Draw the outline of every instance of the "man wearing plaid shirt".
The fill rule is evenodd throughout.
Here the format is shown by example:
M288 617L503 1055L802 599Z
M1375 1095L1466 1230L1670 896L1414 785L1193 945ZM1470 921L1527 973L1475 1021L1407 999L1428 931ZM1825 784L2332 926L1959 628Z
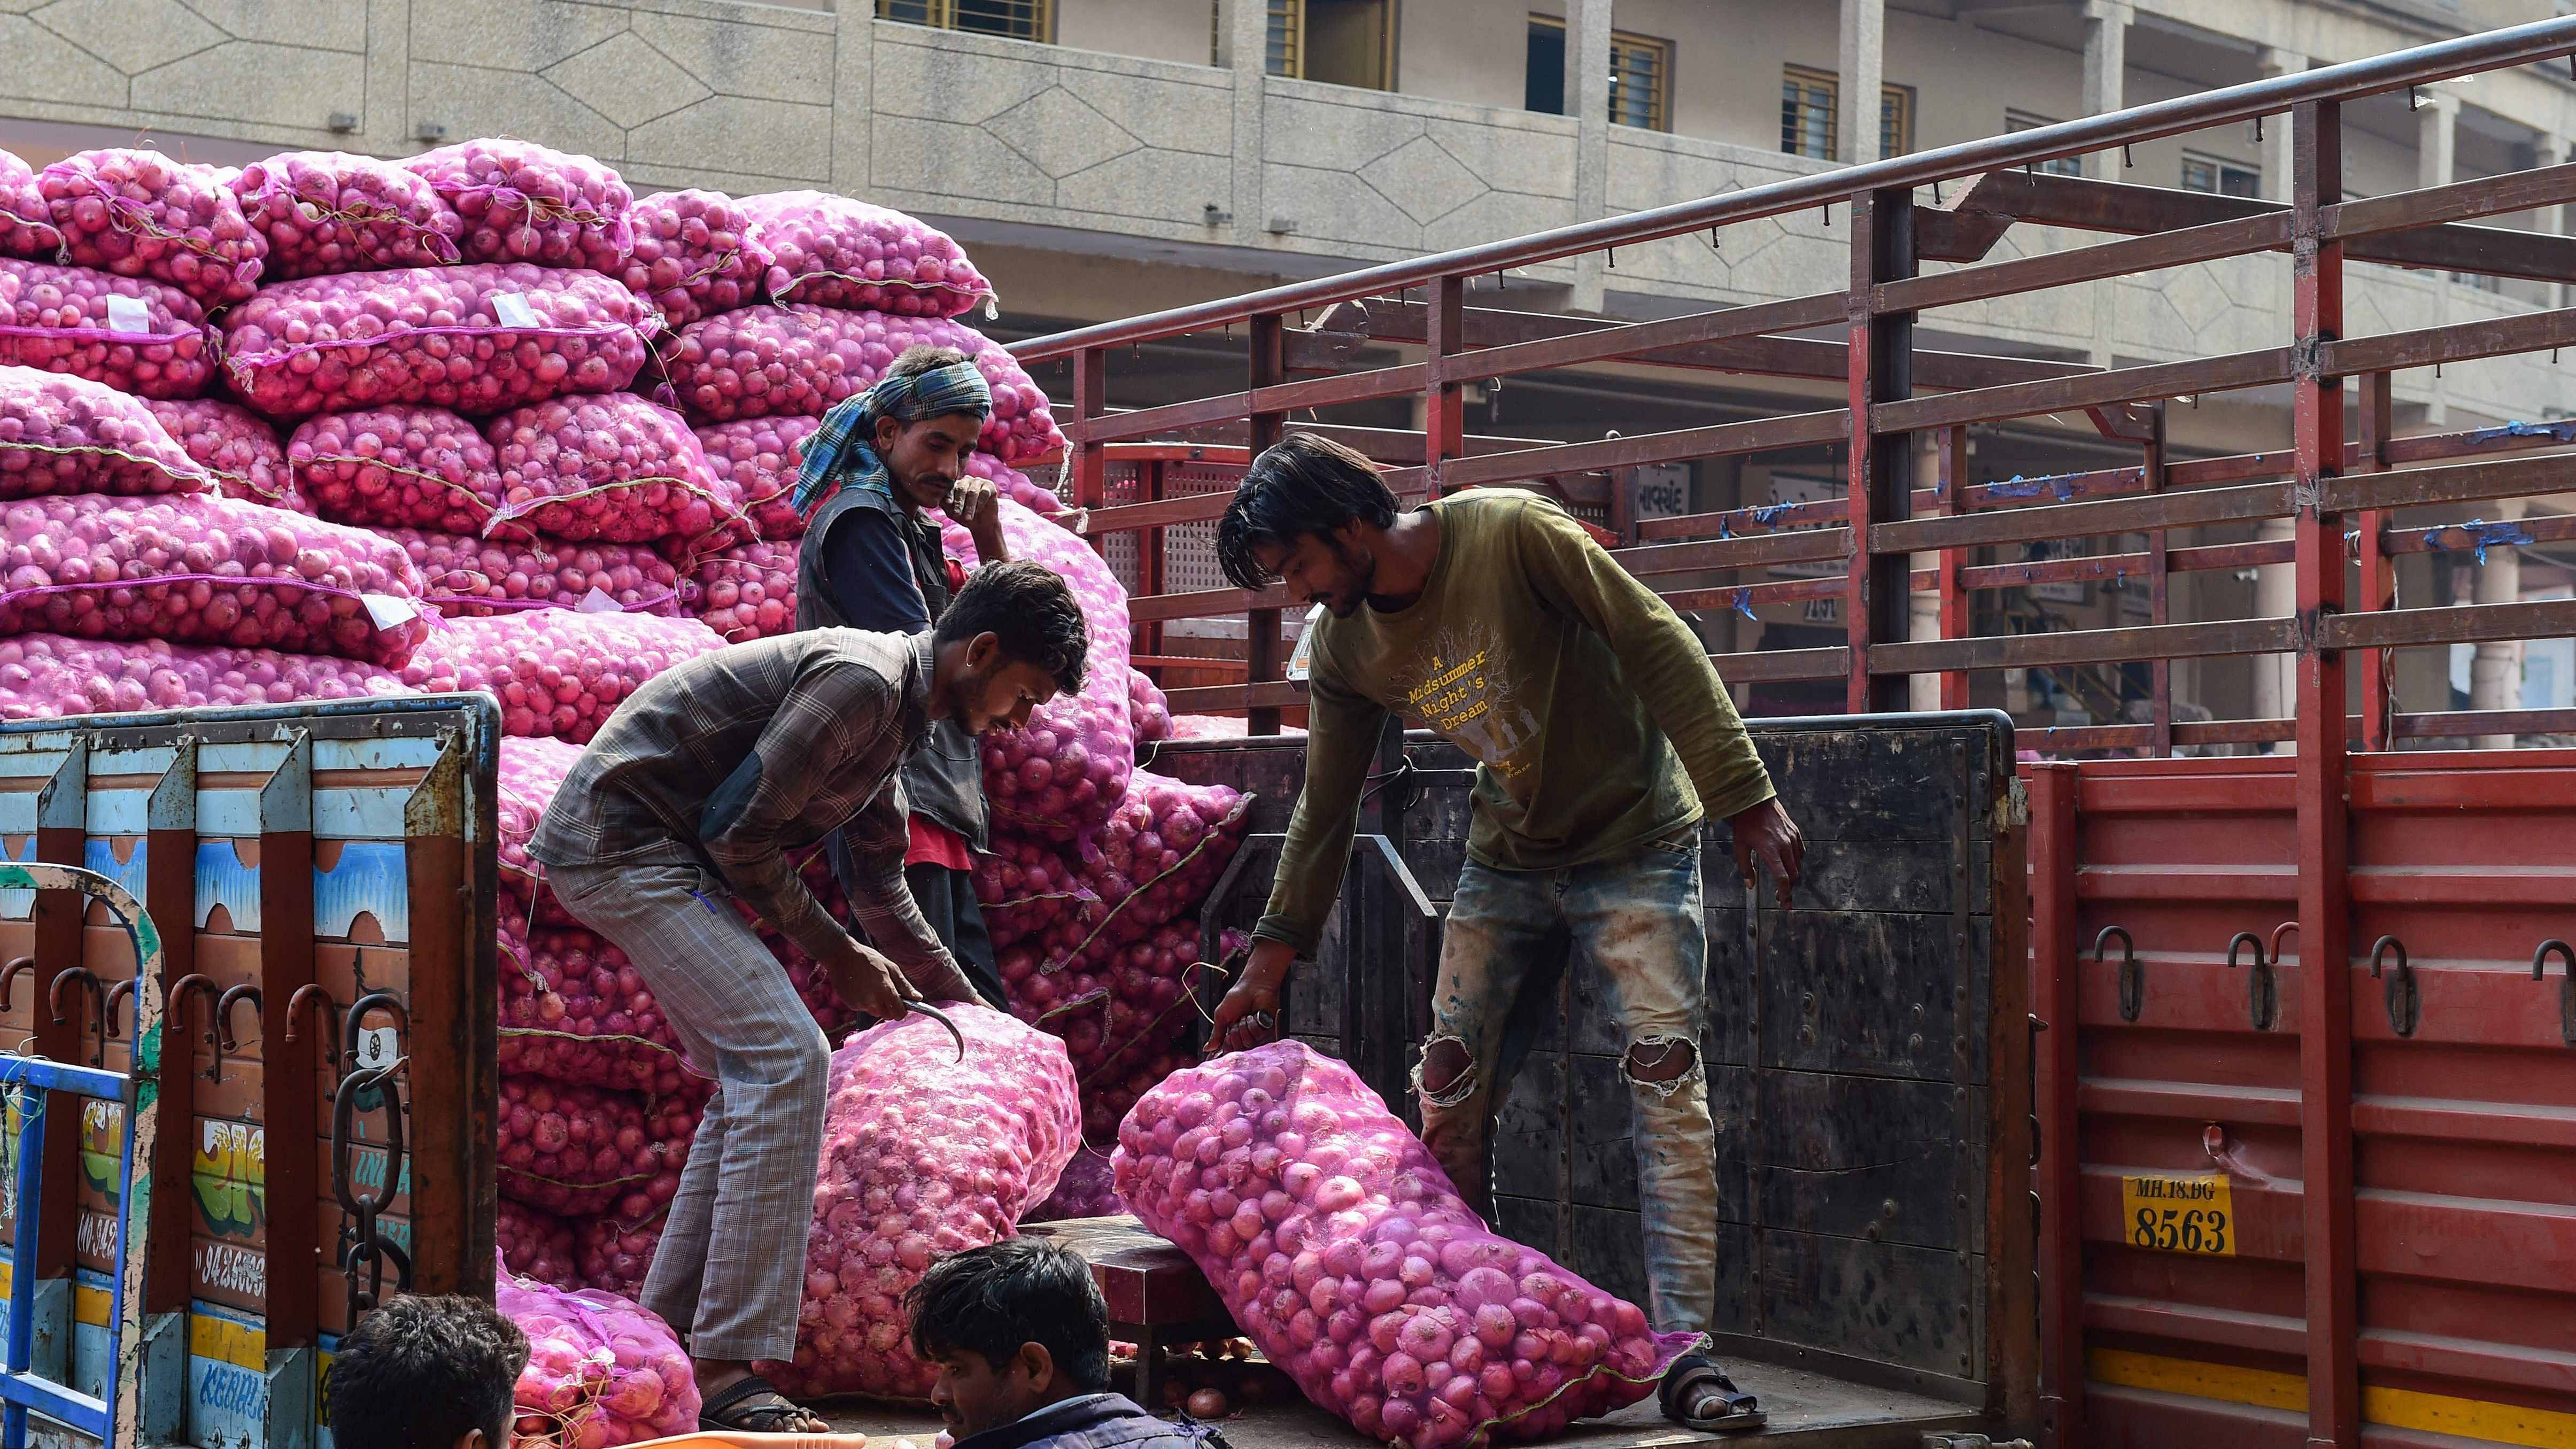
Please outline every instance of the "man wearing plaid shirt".
M688 1333L707 1429L821 1433L825 1425L776 1393L751 1364L792 1359L826 1096L829 1047L782 966L732 904L736 898L824 967L845 1003L880 1019L903 1014L905 1000L971 1001L974 992L911 898L902 873L908 833L896 772L939 720L975 733L1024 724L1033 707L1080 688L1088 639L1070 588L1038 563L1000 563L977 572L931 631L913 635L818 629L722 649L657 675L618 709L565 778L530 845L562 906L630 956L696 1066L717 1078L642 1296L645 1305ZM874 945L862 944L825 912L787 857L838 832L850 848L854 921Z

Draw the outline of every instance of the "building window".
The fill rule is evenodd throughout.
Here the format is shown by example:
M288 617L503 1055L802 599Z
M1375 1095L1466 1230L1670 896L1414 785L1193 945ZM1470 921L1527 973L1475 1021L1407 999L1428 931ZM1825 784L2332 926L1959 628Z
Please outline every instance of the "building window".
M1268 0L1268 23L1265 62L1267 74L1367 89L1393 89L1394 0Z
M2023 111L2008 109L2005 114L2005 129L2008 134L2040 129L2058 123L2054 119ZM2037 163L2034 169L2045 174L2068 176L2081 175L2081 164L2076 157L2063 157Z
M1670 102L1674 47L1671 41L1614 30L1611 39L1608 118L1611 123L1652 130L1671 130ZM1563 86L1566 27L1562 18L1534 14L1529 17L1525 80L1525 110L1550 114L1565 114L1566 104Z
M897 22L1046 43L1052 41L1053 0L878 0L877 17Z
M2181 169L2181 185L2184 190L2252 199L2261 197L2261 171L2256 167L2207 156L2185 153Z
M1830 72L1792 65L1783 68L1781 151L1820 160L1835 160L1839 155L1838 77ZM1889 84L1880 89L1880 139L1882 156L1902 155L1913 149L1913 88Z

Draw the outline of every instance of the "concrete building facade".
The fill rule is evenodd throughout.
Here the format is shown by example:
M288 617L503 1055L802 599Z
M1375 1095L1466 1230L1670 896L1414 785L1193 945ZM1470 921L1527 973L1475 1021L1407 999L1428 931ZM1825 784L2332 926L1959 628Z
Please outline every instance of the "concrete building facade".
M645 189L825 187L913 211L958 233L1000 288L999 336L1021 336L1656 205L2371 54L2558 11L2553 0L844 0L0 0L0 143L40 164L80 147L150 140L174 154L227 164L298 147L403 155L471 134L515 134L603 158ZM2276 345L2289 336L2287 259L2255 256L1949 309L1922 318L1922 345L2113 367ZM1535 269L1477 293L1478 305L1642 318L1810 293L1846 268L1845 240L1829 216L1804 214ZM2576 81L2529 67L2347 109L2350 192L2376 195L2567 159L2576 127ZM1608 367L1521 379L1488 392L1471 428L1528 438L1595 438L1803 408L1821 384ZM2576 414L2576 385L2544 355L2404 373L2395 380L2400 430L2534 423ZM2283 195L2288 126L2194 134L2064 163L2095 177L2260 197ZM2565 641L2400 660L2401 708L2570 704L2576 661ZM2534 310L2566 301L2556 286L2355 266L2348 310L2355 335ZM2576 577L2548 548L2499 546L2482 559L2410 556L2399 583L2404 601L2546 597ZM1646 481L1697 509L1780 501L1829 485L1840 464L1824 452L1708 463ZM1980 480L2135 462L2072 418L1979 431ZM2169 421L2177 457L2247 451L2287 440L2286 396L2252 392L2174 404ZM1209 392L1235 366L1219 337L1117 360L1112 402L1143 405ZM2284 713L2278 668L2263 660L2179 664L2178 697L2223 718ZM1980 681L1980 697L2036 720L2098 718L2127 686L2014 676ZM1997 603L1996 628L2115 622L2145 600L2087 585ZM2177 618L2287 611L2280 579L2212 574L2177 581ZM1790 647L1840 622L1792 605L1702 621L1713 649ZM1998 258L2092 239L2024 224L2005 237ZM1403 425L1393 404L1352 410L1340 420ZM1818 704L1787 688L1755 701L1778 710ZM2534 213L2503 224L2558 232L2564 218Z

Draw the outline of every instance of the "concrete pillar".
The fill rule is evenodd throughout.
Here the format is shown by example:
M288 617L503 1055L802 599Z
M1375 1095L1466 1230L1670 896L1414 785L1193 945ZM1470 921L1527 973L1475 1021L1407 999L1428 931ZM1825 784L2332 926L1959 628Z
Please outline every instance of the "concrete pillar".
M834 53L833 142L831 153L833 189L843 195L864 196L875 188L872 175L873 59L874 5L845 7L840 15ZM400 155L419 143L405 140L390 148L371 139L370 150L379 155ZM393 34L408 38L408 22Z
M2253 657L2251 712L2255 718L2276 719L2291 717L2295 706L2295 655L2280 654ZM2264 565L2258 572L2254 615L2279 619L2296 613L2296 589L2293 565ZM2271 519L2261 523L2257 536L2262 541L2290 541L2296 534L2290 519Z
M2448 185L2455 179L2455 139L2460 100L2455 92L2429 89L2420 93L2420 105L2416 112L2418 131L2418 188ZM2447 387L2439 376L2430 379L2426 423L2438 427L2447 423ZM2452 287L2445 285L2436 289L2435 326L2452 322ZM2449 273L2436 273L2447 285Z
M1243 246L1266 246L1273 240L1268 233L1263 184L1269 6L1266 0L1217 0L1217 64L1232 71L1234 94L1232 150L1232 243Z
M1840 161L1848 165L1880 160L1880 118L1884 65L1884 0L1841 0L1839 29Z
M1927 432L1914 435L1910 452L1912 485L1918 492L1936 488L1941 478L1938 434ZM1912 640L1940 639L1939 594L1934 591L1917 591L1909 593L1908 638ZM1928 712L1940 709L1940 675L1918 674L1909 677L1909 710ZM1937 551L1912 554L1909 567L1916 571L1938 569L1940 556Z
M1614 0L1566 0L1565 104L1579 125L1576 170L1576 216L1583 221L1608 215L1606 190L1610 144L1609 103ZM1596 251L1575 258L1575 280L1569 302L1570 310L1598 313L1605 309L1606 257Z
M2263 158L2263 194L2267 199L2286 203L2292 200L2292 180L2294 172L2291 117L2286 113L2265 118L2266 142ZM2265 46L2258 56L2258 72L2265 80L2298 73L2309 68L2311 61L2305 54Z
M2097 115L2123 109L2126 30L2134 18L2134 5L2128 0L2083 0L2085 28L2081 105L2084 114ZM2108 151L2088 154L2081 160L2085 175L2099 179L2118 179L2120 153L2116 146Z
M2520 641L2492 641L2476 644L2471 666L2471 709L2493 710L2521 707L2522 645ZM2478 567L2473 600L2479 605L2520 602L2519 549L2509 545L2489 547L2485 562ZM2500 500L2491 506L2497 521L2512 522L2524 516L2524 500ZM2511 733L2476 737L2476 748L2511 749L2516 739Z
M2556 166L2566 164L2571 157L2571 140L2563 135L2544 135L2537 138L2536 147L2539 165ZM2542 208L2537 220L2542 231L2560 235L2568 234L2569 209L2563 205ZM2570 286L2564 282L2550 286L2550 303L2553 307L2564 308L2570 305Z

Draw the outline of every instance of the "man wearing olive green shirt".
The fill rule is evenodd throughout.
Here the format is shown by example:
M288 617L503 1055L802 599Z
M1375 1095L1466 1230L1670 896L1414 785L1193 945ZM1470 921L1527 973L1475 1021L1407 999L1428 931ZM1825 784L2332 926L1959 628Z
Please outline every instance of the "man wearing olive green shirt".
M1369 462L1332 442L1297 434L1255 459L1218 529L1219 562L1236 585L1257 590L1278 582L1331 613L1312 627L1307 772L1251 959L1215 1015L1218 1043L1248 1016L1274 1027L1279 988L1295 955L1312 949L1339 890L1365 776L1389 710L1420 720L1479 760L1468 852L1446 923L1430 1033L1416 1075L1426 1142L1462 1194L1490 1219L1490 1124L1509 1087L1499 1077L1504 1023L1550 936L1565 933L1577 968L1598 973L1627 1036L1651 1317L1662 1331L1705 1332L1714 1308L1717 1211L1713 1130L1699 1050L1706 971L1697 828L1709 813L1730 820L1740 870L1765 865L1785 906L1803 848L1704 649L1671 608L1621 568L1554 502L1524 490L1478 489L1404 513ZM1691 1353L1665 1376L1664 1412L1692 1428L1757 1428L1762 1413L1704 1354Z

